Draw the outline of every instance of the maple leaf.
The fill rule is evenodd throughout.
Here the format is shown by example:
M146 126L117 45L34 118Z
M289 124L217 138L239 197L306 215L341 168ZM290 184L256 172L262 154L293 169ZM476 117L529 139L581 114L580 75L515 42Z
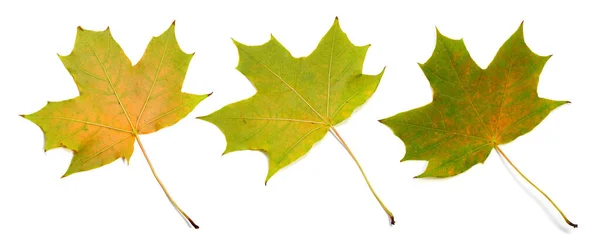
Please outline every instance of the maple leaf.
M225 135L227 142L225 153L241 150L262 150L269 156L268 171L265 183L278 171L307 153L316 142L321 140L329 130L342 144L357 164L372 192L393 223L393 216L374 192L357 160L337 131L334 126L348 118L357 107L365 103L375 91L383 74L373 75L362 75L362 66L369 46L356 46L351 43L346 34L342 31L336 18L332 27L322 39L315 50L307 57L294 58L271 34L271 39L261 46L248 46L233 40L239 52L239 61L237 69L249 79L256 89L256 94L250 98L228 105L209 115L199 118L215 124Z
M504 43L487 69L481 69L471 58L462 40L454 40L444 36L438 30L435 50L429 60L420 66L429 81L433 91L433 101L428 105L398 114L380 121L391 129L406 145L406 153L402 161L411 160L429 160L427 168L419 177L447 177L459 174L479 163L483 163L494 148L499 151L516 171L547 198L560 213L568 224L575 227L545 193L540 190L517 169L498 146L510 142L533 129L554 109L569 102L538 98L537 89L540 73L550 56L539 56L532 52L524 42L522 23L517 31Z
M194 109L197 104L210 95L195 95L181 92L183 81L193 54L184 53L178 45L175 36L175 21L161 36L152 38L141 60L134 66L112 36L109 27L104 31L90 31L78 27L74 49L68 56L58 56L73 78L79 91L79 96L68 100L57 102L50 102L42 109L32 114L22 116L36 124L42 129L45 136L45 150L60 147L65 147L75 152L70 165L63 177L79 172L90 170L109 164L119 158L129 161L134 149L134 141L137 141L156 179L177 210L182 213L194 227L198 228L190 218L177 206L156 174L138 135L151 133L176 123Z

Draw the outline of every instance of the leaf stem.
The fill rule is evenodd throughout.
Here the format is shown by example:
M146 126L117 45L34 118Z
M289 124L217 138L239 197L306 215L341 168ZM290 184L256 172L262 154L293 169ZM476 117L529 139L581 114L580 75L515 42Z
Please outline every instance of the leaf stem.
M331 130L340 142L350 155L355 162L363 177L370 190L380 205L386 213L388 215L390 222L391 226L395 224L395 220L393 215L391 211L386 207L382 201L378 196L371 185L366 175L359 162L348 146L337 131L334 126L330 126Z
M191 218L181 209L173 199L168 192L166 188L159 178L147 154L143 145L142 144L138 134L135 134L135 137L149 166L153 175L160 186L171 203L181 215L185 217L185 219L196 229L200 228L199 227L199 226L195 224Z
M556 204L550 198L547 194L546 194L538 187L523 174L511 161L501 149L496 145L494 145L495 148L506 160L518 173L521 177L525 179L525 180L542 194L554 207L560 214L567 224L573 227L573 228L577 228L579 226L576 224L571 222Z

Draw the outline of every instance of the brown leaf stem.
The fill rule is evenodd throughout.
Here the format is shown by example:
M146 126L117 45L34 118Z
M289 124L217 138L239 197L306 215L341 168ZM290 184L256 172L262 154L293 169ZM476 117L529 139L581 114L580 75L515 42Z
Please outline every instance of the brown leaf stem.
M560 214L567 224L573 227L573 228L577 228L579 226L578 225L570 221L557 205L551 200L549 196L545 193L538 187L525 176L511 161L501 149L496 145L494 145L495 148L506 160L518 173L518 174L537 190L549 201Z
M380 205L386 213L388 215L390 222L391 226L395 224L395 220L393 215L391 211L386 207L382 201L378 196L371 185L368 179L359 162L348 146L337 131L333 126L329 126L334 135L340 142L350 155L355 162L363 177L370 190Z
M153 175L160 186L169 200L176 209L190 224L192 226L196 229L199 229L199 226L195 224L193 220L181 209L173 199L168 192L166 188L159 178L152 165L143 145L142 144L138 134L135 134L135 137L149 166Z

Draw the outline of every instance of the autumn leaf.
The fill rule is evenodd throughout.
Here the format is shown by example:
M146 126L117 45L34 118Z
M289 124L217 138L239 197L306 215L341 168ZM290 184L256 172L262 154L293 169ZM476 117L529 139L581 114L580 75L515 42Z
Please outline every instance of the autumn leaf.
M346 34L342 31L337 18L334 24L312 53L306 57L295 58L272 36L268 42L259 46L248 46L234 41L239 53L239 61L237 69L247 77L256 89L256 94L249 98L226 106L210 115L200 118L216 125L225 135L227 142L225 153L241 150L262 150L269 156L268 171L265 183L280 169L287 166L308 152L315 143L320 140L330 131L339 140L355 161L368 184L367 179L358 162L334 126L348 118L355 109L366 102L376 89L383 74L373 75L362 75L362 66L369 46L356 46L351 43ZM393 223L393 217L369 185L369 187Z
M175 36L175 21L169 29L159 36L152 39L140 61L134 66L114 39L108 28L104 31L91 31L78 28L74 49L68 56L58 56L75 81L80 95L72 99L58 102L50 102L42 109L32 114L22 116L36 124L43 130L45 137L45 150L60 147L65 147L75 152L70 165L63 177L79 172L90 170L109 164L119 158L129 161L134 149L134 141L137 141L156 179L177 210L182 213L194 227L198 228L190 218L176 205L157 176L138 135L151 133L176 123L194 109L197 104L208 96L191 94L181 92L184 78L190 61L193 55L184 53L178 45Z
M481 69L471 58L462 40L455 40L445 37L438 30L435 50L428 61L420 65L433 90L433 101L428 105L398 114L380 121L392 129L395 134L406 144L406 153L402 161L411 160L429 160L427 168L419 177L447 177L459 174L479 163L483 163L494 148L501 153L514 169L545 196L560 213L568 224L575 227L545 193L540 190L519 171L498 146L510 142L533 129L554 109L569 102L565 101L556 101L538 97L537 88L541 71L550 56L539 56L532 52L524 42L523 24L503 45L487 69Z

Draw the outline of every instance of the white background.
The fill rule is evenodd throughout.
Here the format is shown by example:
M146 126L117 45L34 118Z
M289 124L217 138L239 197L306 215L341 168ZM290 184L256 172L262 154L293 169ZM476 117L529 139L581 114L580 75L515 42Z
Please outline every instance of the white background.
M0 83L0 242L416 242L600 242L598 139L598 74L600 50L598 6L580 1L565 3L510 1L482 2L446 1L360 1L296 1L189 1L140 2L116 1L3 1L0 5ZM55 54L69 54L73 46L77 26L100 31L110 26L115 39L134 63L138 61L151 37L161 34L176 19L176 34L183 51L196 53L190 65L183 90L196 94L214 93L178 124L142 138L159 175L177 202L201 226L200 230L191 230L172 207L153 178L137 146L129 167L120 160L98 169L60 179L72 156L70 151L59 148L43 153L43 134L36 125L18 116L38 111L48 101L63 100L77 96L76 85ZM579 228L574 230L565 225L551 205L507 166L497 153L492 152L486 162L450 179L411 179L425 169L426 161L398 163L405 152L403 143L378 120L431 102L431 89L416 62L426 62L434 49L436 25L446 36L464 39L473 58L481 67L486 67L502 44L524 19L525 41L539 55L553 55L540 77L539 95L543 97L574 102L554 111L536 129L502 148L520 169L549 194ZM246 44L263 44L272 32L296 57L308 55L331 26L335 16L339 16L342 28L356 45L372 44L364 65L364 73L376 74L386 65L387 70L372 98L338 129L361 162L375 189L396 217L397 224L390 228L385 214L370 193L354 163L339 143L330 135L317 144L306 156L273 177L267 187L263 184L267 169L267 158L259 152L243 151L221 156L226 141L216 126L194 118L214 111L227 104L251 96L255 91L245 77L235 70L238 56L230 37Z

